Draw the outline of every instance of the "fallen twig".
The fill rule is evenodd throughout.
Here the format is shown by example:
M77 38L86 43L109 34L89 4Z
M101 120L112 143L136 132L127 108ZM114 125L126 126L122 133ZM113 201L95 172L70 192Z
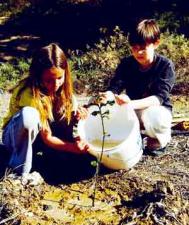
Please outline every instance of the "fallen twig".
M14 219L19 215L17 214L15 215L14 215L8 218L4 219L0 221L0 224L4 224L9 221Z
M189 130L184 131L178 130L172 130L171 132L172 136L183 135L188 136L189 134Z

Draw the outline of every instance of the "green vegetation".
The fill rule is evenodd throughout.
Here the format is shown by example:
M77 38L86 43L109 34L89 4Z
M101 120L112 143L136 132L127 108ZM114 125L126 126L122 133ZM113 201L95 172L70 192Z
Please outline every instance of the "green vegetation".
M2 0L0 4L0 16L4 16L12 14L17 15L15 14L21 13L24 8L29 7L31 4L31 2L27 0Z
M177 83L182 82L189 82L189 78L188 74L189 68L189 39L187 39L184 35L172 34L168 32L167 32L162 35L162 43L159 48L158 51L169 58L174 62L176 70L176 79Z
M159 52L173 60L176 70L176 78L177 86L187 88L189 77L189 41L187 37L188 33L189 18L187 10L188 6L187 1L181 1L177 0L165 2L161 0L145 0L145 2L134 0L130 1L114 0L104 1L106 0L58 0L54 1L50 0L2 0L0 4L0 20L6 31L3 38L7 41L2 42L1 51L5 55L14 52L14 59L0 64L0 89L6 89L13 85L20 79L27 74L30 62L32 52L34 40L15 38L23 35L40 38L41 43L57 41L70 56L70 62L72 69L75 87L78 93L82 93L86 91L90 94L96 91L103 91L106 87L118 64L121 58L128 55L130 51L127 38L127 32L132 21L136 18L155 17L158 21L160 27L163 32L161 45L158 49ZM20 50L22 47L29 50L29 55L24 55L24 51ZM111 9L115 12L113 17ZM12 40L10 34L15 37ZM70 17L75 22L71 22ZM60 27L64 29L56 29Z
M116 68L119 62L122 57L129 54L129 47L127 38L118 26L113 31L112 35L106 36L106 38L98 40L100 41L94 45L94 47L87 46L87 50L85 52L79 51L75 51L71 53L71 62L74 78L79 79L75 82L78 82L85 86L89 92L91 92L99 90L103 90L106 86L107 82L112 75ZM101 32L107 32L103 28Z
M72 55L72 67L76 78L81 81L75 81L82 84L82 88L85 83L86 88L92 92L99 90L103 90L106 86L110 77L112 76L121 58L130 54L129 46L127 38L121 30L117 26L114 30L112 35L101 40L96 44L94 48L88 47L86 52L75 51ZM189 41L184 35L172 34L168 32L164 32L161 37L161 43L158 49L158 52L168 57L174 62L176 71L176 84L185 83L189 82L188 70L189 72ZM92 83L94 85L89 85Z
M175 64L177 75L177 84L188 83L189 59L189 40L182 34L189 35L188 31L189 19L187 10L188 6L187 1L181 1L177 0L165 2L161 0L154 0L136 1L108 0L110 1L98 0L58 0L54 1L50 0L2 0L0 4L0 10L1 22L6 30L3 38L10 41L2 42L1 51L7 53L14 52L15 59L0 64L0 89L6 89L13 85L20 79L27 74L30 62L29 56L21 55L22 51L17 51L23 46L30 49L30 44L26 44L26 40L10 39L10 35L14 36L25 35L36 36L43 41L51 42L55 40L61 44L63 48L69 52L73 75L78 93L82 93L87 90L90 93L100 90L104 90L117 65L122 57L129 54L129 47L127 39L127 32L130 25L135 18L155 17L164 33L162 36L162 43L158 50L162 54L172 59ZM115 12L113 17L111 9ZM64 29L56 29L61 26ZM71 22L70 17L75 22ZM46 40L47 36L50 40ZM9 33L8 37L6 33Z
M128 43L127 36L122 32L118 26L113 31L111 35L105 35L104 34L105 38L101 39L92 47L87 45L85 51L78 50L70 51L70 62L72 69L73 77L76 89L80 93L87 91L88 93L92 93L96 91L104 90L106 87L110 78L113 74L121 58L125 56L130 54L130 51ZM188 74L189 68L189 41L184 35L172 34L166 31L161 38L161 44L158 49L158 52L170 58L174 62L176 70L176 78L177 84L185 84L189 82L189 78ZM13 85L20 79L28 73L29 66L31 59L18 58L8 62L0 64L0 89L6 89ZM102 32L106 33L106 30L102 29L101 33Z
M15 85L17 81L24 77L27 73L28 73L30 60L21 58L22 59L17 58L19 59L15 59L9 62L1 63L0 66L0 75L1 73L0 80L0 89L6 90L10 88L10 87Z

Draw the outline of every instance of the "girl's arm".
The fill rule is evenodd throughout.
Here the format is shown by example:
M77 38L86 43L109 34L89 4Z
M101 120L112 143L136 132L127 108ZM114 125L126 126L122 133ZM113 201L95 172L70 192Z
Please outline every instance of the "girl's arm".
M89 147L86 143L78 138L74 143L70 142L68 142L64 141L57 137L53 136L50 130L51 129L42 129L40 132L41 136L43 140L46 145L52 148L60 151L64 151L69 152L76 153L80 154L85 153L88 151Z

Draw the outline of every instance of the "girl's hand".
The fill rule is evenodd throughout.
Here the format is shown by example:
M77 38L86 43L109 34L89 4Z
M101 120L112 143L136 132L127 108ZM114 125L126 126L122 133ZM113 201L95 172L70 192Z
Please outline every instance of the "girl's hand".
M73 144L73 152L79 154L84 154L88 153L89 149L89 146L86 142L86 141L80 139L82 138L78 137L76 139L75 137L75 142Z
M76 119L78 120L82 119L86 119L88 115L88 110L85 108L81 106L79 106L76 112Z
M75 142L67 142L60 139L58 137L52 136L51 130L49 129L42 129L40 132L42 138L45 144L50 147L57 150L70 152L78 154L85 154L87 153L89 149L89 145L83 140L80 139L80 137L75 138Z
M115 98L118 105L126 104L130 102L131 101L129 97L128 96L124 94L119 94L121 95L115 95Z
M40 132L40 134L42 138L42 139L46 144L46 140L48 140L50 136L51 137L52 136L52 132L51 132L50 128L42 128Z

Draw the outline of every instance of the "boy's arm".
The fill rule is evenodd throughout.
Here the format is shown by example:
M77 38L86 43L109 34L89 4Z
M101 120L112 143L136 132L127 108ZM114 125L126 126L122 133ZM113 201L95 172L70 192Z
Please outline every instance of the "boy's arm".
M170 93L172 89L175 82L175 73L174 66L172 62L173 61L168 60L168 62L164 65L159 73L159 75L155 81L151 86L151 91L150 89L151 95L152 95L156 96L159 100L162 105L166 100L170 98Z
M164 64L159 72L158 77L156 77L154 82L152 83L150 88L149 91L149 96L139 99L135 100L131 100L130 103L133 107L135 109L143 109L151 106L162 105L168 98L169 100L170 93L175 81L175 74L174 67L173 63L169 60L165 63L167 64ZM123 93L121 97L120 95L116 98L120 98L120 101L117 101L118 103L122 101L122 104L126 103L128 103L123 101L124 99Z
M147 107L159 105L162 105L166 99L169 99L170 93L174 84L175 80L175 74L174 67L173 63L169 60L162 68L157 79L152 84L150 90L150 96L137 100L132 100L131 103L134 109L143 109Z
M142 109L146 108L150 106L160 105L160 102L157 96L151 96L136 100L130 100L128 96L126 94L123 94L119 95L115 95L115 99L117 103L118 104L120 105L129 103L133 108L133 109L137 110L138 109Z
M147 97L137 100L132 100L131 99L130 104L135 110L142 109L152 106L157 106L161 104L158 97L154 95L155 96L151 96Z

